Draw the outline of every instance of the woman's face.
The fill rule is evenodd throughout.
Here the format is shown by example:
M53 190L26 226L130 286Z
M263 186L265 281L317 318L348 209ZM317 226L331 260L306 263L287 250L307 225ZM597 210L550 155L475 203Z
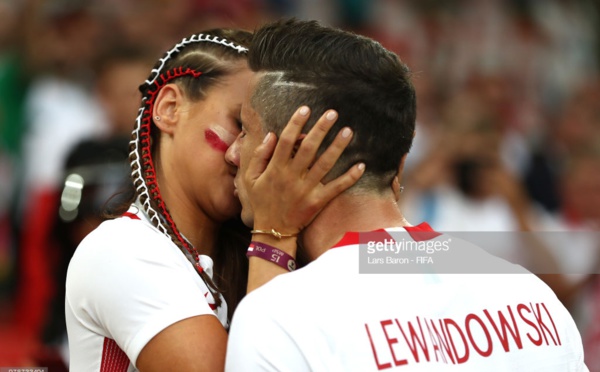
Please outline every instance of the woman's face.
M185 208L197 208L212 221L223 221L239 214L241 207L234 193L233 181L237 169L225 161L225 153L240 131L240 110L248 82L253 73L241 62L239 71L226 76L208 90L205 98L197 102L185 100L179 112L178 127L172 136L172 154L164 164L165 173L170 173L169 184L173 178L178 184L170 185L172 197L179 199L177 203Z

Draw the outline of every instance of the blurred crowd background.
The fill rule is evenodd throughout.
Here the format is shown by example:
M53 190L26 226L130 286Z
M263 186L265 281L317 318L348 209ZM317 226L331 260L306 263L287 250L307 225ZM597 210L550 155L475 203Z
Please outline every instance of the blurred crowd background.
M600 307L599 263L600 189L600 3L592 0L141 0L0 0L0 366L49 366L53 372L67 369L64 321L64 279L66 266L78 242L100 221L99 211L116 191L127 191L127 144L141 97L136 89L165 50L186 35L213 27L239 27L251 30L264 22L284 16L313 19L375 38L410 66L418 97L417 135L405 168L402 207L411 223L427 221L438 231L559 231L572 236L573 247L541 240L533 262L547 261L563 274L541 275L573 313L583 335L590 371L600 371Z

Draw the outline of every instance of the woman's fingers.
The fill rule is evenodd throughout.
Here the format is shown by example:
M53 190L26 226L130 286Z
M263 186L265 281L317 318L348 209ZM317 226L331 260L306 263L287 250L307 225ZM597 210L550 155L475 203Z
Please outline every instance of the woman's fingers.
M359 163L351 167L347 172L335 179L328 183L321 189L320 196L322 203L323 208L327 203L352 186L358 181L363 174L365 170L365 163Z
M272 157L277 141L276 136L272 133L268 133L265 137L263 141L254 151L254 153L249 162L247 171L245 177L250 180L255 180L261 176L261 175L266 169Z
M292 162L292 169L298 172L306 172L306 170L312 166L319 148L321 145L324 139L335 123L338 117L337 111L329 110L322 115L309 132L302 140L299 146Z
M252 165L252 179L257 178L266 168L270 163L274 169L281 171L286 167L300 179L306 179L311 187L322 181L332 168L351 141L353 133L351 129L346 127L341 130L327 149L316 159L316 155L323 141L339 117L335 110L327 110L319 119L306 135L302 134L302 130L308 121L310 112L308 107L302 106L294 114L282 132L270 159L269 158L272 142L268 141L257 148L257 154ZM340 183L334 185L343 185L351 179L349 178L340 179ZM357 181L355 179L350 186Z
M280 136L272 158L270 163L275 167L279 167L287 164L293 154L294 149L298 140L299 139L303 128L310 116L310 109L306 106L302 106L293 114L290 120L282 132Z
M315 184L322 181L325 176L326 176L336 163L352 139L353 133L350 128L346 127L339 132L330 146L325 150L308 170L307 178L311 183Z
M248 164L248 171L245 177L249 199L251 200L255 226L264 226L288 233L300 231L311 222L321 209L333 199L356 183L364 173L364 164L356 164L340 176L324 184L322 180L329 173L352 140L353 132L348 128L343 128L335 137L330 145L317 157L318 151L328 133L334 125L338 116L334 109L325 112L306 135L301 133L308 120L310 111L305 105L296 111L282 132L278 140L274 134L270 134L263 143L256 148L253 158Z

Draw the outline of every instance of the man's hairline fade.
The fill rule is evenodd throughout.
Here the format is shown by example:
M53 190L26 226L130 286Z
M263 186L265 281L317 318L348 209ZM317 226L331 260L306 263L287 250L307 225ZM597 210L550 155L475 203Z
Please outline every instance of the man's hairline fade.
M316 86L300 82L295 82L285 78L285 71L277 70L275 71L262 70L256 71L257 75L256 78L257 80L250 98L251 107L257 112L261 120L261 129L265 132L273 132L279 137L287 122L273 122L272 117L266 114L270 110L269 106L272 102L265 102L265 96L274 90L284 87L313 90L318 88ZM270 83L267 81L272 78L276 79ZM265 122L267 118L272 119Z
M273 118L264 114L270 110L268 106L271 102L264 102L264 97L259 97L261 95L273 94L272 87L289 87L299 89L304 89L313 90L319 88L313 85L299 82L290 81L285 79L285 72L280 70L273 71L265 70L258 70L256 78L257 80L250 98L250 103L252 108L258 115L260 119L259 127L263 133L272 132L278 137L286 126L287 121L273 122L278 120L268 120ZM392 179L397 173L391 171L382 176L377 176L370 174L363 174L364 181L348 189L343 193L355 196L369 194L376 190L368 185L379 182L377 180L383 177ZM312 117L302 131L305 132L312 128L311 121L316 123L317 117ZM275 78L276 82L271 82L268 87L266 85L269 78ZM369 182L370 177L375 180ZM326 177L326 180L333 177ZM320 149L320 153L325 149ZM265 119L270 121L266 123Z
M376 40L339 29L319 25L317 21L298 21L292 20L274 22L256 32L250 49L249 64L253 71L262 75L254 88L252 105L263 120L264 131L280 131L299 106L306 105L311 108L312 113L305 130L309 129L326 109L336 109L341 116L319 151L329 145L345 120L353 128L358 123L367 121L372 124L358 126L351 144L345 151L338 175L360 161L367 160L367 171L353 189L364 183L366 191L373 186L380 191L388 189L401 164L401 159L409 150L412 142L415 120L415 92L410 80L410 71L397 55L386 49ZM388 138L387 133L393 134L393 139L387 145L373 153L360 149L378 148L377 142ZM376 154L383 156L393 151L392 144L397 144L398 151L379 166ZM294 88L311 86L303 83L313 83L316 90L314 95ZM338 48L338 53L330 52L331 48ZM395 124L402 125L404 129L396 129ZM385 134L372 137L372 132ZM271 130L270 125L275 125L277 130ZM363 142L367 147L355 145ZM296 45L304 41L304 46ZM406 133L410 128L410 135Z

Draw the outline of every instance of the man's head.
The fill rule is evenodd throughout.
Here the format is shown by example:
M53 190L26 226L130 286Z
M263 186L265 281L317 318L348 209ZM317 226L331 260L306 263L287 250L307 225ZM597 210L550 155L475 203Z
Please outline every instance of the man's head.
M345 125L354 129L354 138L330 174L330 178L335 178L360 161L366 163L366 173L354 187L375 191L387 189L398 169L401 159L410 150L415 126L416 105L414 89L409 79L410 75L409 69L392 53L373 40L337 29L321 26L315 21L288 20L270 24L258 30L253 39L249 53L249 63L252 70L261 73L251 97L251 105L261 118L265 133L271 131L279 134L295 110L302 105L310 106L313 114L306 131L326 109L336 109L340 115L337 123L322 146L323 150L329 145L338 131Z
M321 145L321 152L327 148L341 128L348 126L354 131L353 139L327 177L326 181L333 179L347 171L351 166L359 162L366 163L366 172L350 190L379 193L390 190L392 181L398 172L402 158L409 151L414 134L416 110L415 92L410 80L410 71L397 57L374 40L337 29L322 26L314 21L287 20L271 23L259 29L254 35L248 56L250 68L258 74L253 78L242 108L242 121L248 133L244 135L258 139L242 139L247 142L240 146L240 172L244 172L245 157L251 156L253 148L244 152L244 146L258 145L266 133L271 132L279 135L296 109L303 105L310 106L312 113L311 118L305 128L306 133L327 109L335 109L340 117ZM254 130L258 122L260 130Z

